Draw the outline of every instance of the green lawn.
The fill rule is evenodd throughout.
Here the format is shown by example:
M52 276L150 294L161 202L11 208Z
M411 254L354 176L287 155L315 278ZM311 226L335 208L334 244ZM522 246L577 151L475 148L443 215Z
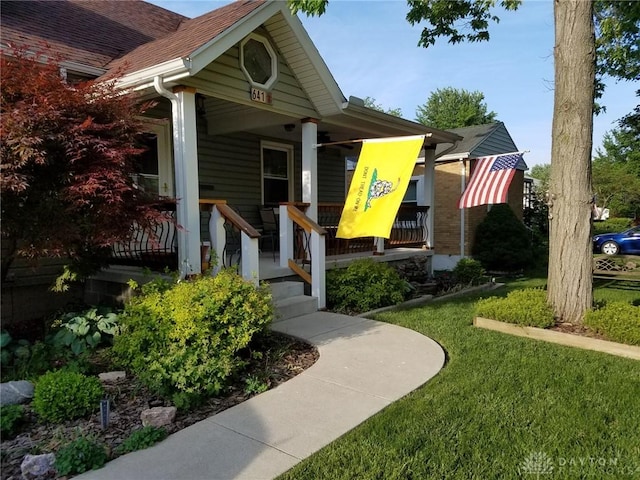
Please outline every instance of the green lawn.
M472 327L473 305L478 296L428 305L420 308L379 314L376 319L413 329L438 341L446 350L447 362L442 371L427 384L392 405L283 475L280 479L419 479L600 478L640 478L640 362L600 353L559 346ZM508 289L543 285L543 281L534 279L512 282ZM640 299L640 292L623 290L612 295L618 299ZM595 298L611 297L611 293L598 289Z

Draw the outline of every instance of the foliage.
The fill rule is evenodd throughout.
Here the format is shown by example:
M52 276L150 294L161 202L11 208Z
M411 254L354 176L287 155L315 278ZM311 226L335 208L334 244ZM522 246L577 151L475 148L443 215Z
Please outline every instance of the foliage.
M537 180L536 184L538 185L534 184L534 191L540 199L545 199L545 195L549 188L549 182L551 166L550 164L537 164L532 167L529 173L531 177Z
M0 431L4 439L13 437L18 431L20 426L24 419L24 408L20 405L7 405L0 407Z
M122 333L115 337L113 350L124 366L131 369L142 382L162 395L174 395L174 403L189 404L196 400L198 396L214 395L221 391L229 377L244 364L237 353L248 345L253 335L264 330L272 320L273 310L270 293L264 286L257 288L230 269L224 269L214 277L204 276L172 285L162 282L153 282L144 286L141 294L129 302L120 318Z
M65 476L83 473L90 470L94 470L102 467L108 459L108 455L104 446L86 437L80 437L60 449L56 454L55 466L59 476Z
M137 188L132 177L137 169L137 156L143 151L138 142L143 126L140 116L150 104L141 104L135 95L117 90L114 82L86 82L69 85L60 76L60 66L49 53L30 55L19 49L0 57L3 80L0 96L1 106L0 154L3 174L0 183L2 199L2 227L3 246L8 248L2 259L2 280L16 256L22 256L34 262L43 257L66 256L73 260L66 277L71 278L87 274L103 265L112 244L129 238L134 223L148 229L165 218L154 206L157 201Z
M123 442L116 450L118 454L123 454L148 448L154 445L154 444L163 440L167 437L167 431L163 428L152 426L147 426L135 431L127 438Z
M327 301L329 308L335 311L345 313L360 313L402 302L409 291L408 283L400 277L397 271L384 262L376 262L370 258L354 260L347 268L329 270L326 275Z
M62 369L44 374L36 382L33 401L33 407L36 413L46 420L52 422L60 422L84 416L96 410L103 395L103 387L97 377L89 377L79 373Z
M449 88L438 89L431 94L424 105L417 107L416 120L424 125L445 130L475 125L487 124L495 122L497 114L493 112L487 112L487 107L484 101L484 94L478 91L470 92L464 89Z
M386 109L381 105L376 103L376 99L368 96L364 98L364 105L369 108L394 116L398 117L402 117L402 112L401 108L397 108L391 109L392 108Z
M593 222L593 234L595 235L607 233L617 233L626 230L631 227L631 219L627 218L617 218L611 217L608 219L600 222Z
M457 263L453 270L453 273L457 283L464 285L469 285L478 283L482 278L485 272L484 269L479 261L469 258L462 258Z
M269 389L267 382L260 378L256 375L249 375L245 380L245 388L244 390L246 394L259 394Z
M584 320L584 324L599 333L603 335L610 340L631 345L640 345L640 306L636 306L626 302L617 301L615 302L607 303L603 306L587 312Z
M515 271L529 267L533 261L533 256L529 234L525 226L515 215L508 204L499 204L493 206L484 219L477 227L472 252L473 257L481 262L485 269L489 271Z
M596 31L597 62L597 71L601 76L606 75L625 80L637 80L640 76L640 49L638 49L638 39L640 35L640 3L635 1L599 0L594 4L594 15Z
M53 355L49 346L43 342L39 341L32 343L25 339L14 340L8 332L4 331L0 335L0 360L2 381L28 379L38 376L47 371L50 367Z
M555 324L554 313L550 306L547 305L546 298L546 293L543 289L529 288L528 289L516 290L509 293L506 298L492 297L480 300L476 303L476 315L490 319L522 325L545 328Z
M76 356L88 351L95 350L98 346L110 343L115 335L119 334L118 315L108 309L91 308L83 312L71 312L64 315L56 322L60 324L60 330L53 337L52 342L55 348L65 347L69 347Z

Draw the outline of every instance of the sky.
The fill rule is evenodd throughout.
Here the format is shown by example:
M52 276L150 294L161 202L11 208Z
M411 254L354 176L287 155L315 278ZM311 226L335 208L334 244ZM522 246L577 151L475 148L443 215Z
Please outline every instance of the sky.
M517 12L498 11L500 22L489 26L490 38L489 42L450 44L443 38L427 49L418 46L422 25L411 26L406 19L407 3L402 0L330 0L325 14L320 17L308 17L304 14L298 14L306 30L345 96L370 97L386 109L400 108L404 118L415 120L417 107L423 105L434 91L449 87L482 93L488 110L496 112L496 118L504 123L519 150L528 151L524 157L529 167L550 162L553 107L553 47L554 43L553 4L552 0L525 0ZM607 86L604 96L600 101L606 108L606 113L594 117L593 151L601 146L604 134L617 126L616 121L631 112L638 102L635 92L640 86L639 82L619 82L613 79L604 79ZM151 0L155 4L189 17L197 16L231 2L227 0L195 0L189 1Z

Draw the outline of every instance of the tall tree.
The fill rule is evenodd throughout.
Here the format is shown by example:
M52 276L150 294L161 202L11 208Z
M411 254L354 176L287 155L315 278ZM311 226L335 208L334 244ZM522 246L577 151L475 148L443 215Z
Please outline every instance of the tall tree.
M445 130L475 125L480 125L495 122L497 114L492 111L487 113L487 106L484 102L484 94L478 91L470 92L464 89L456 89L452 87L438 89L430 95L425 104L417 108L416 115L416 120L425 125Z
M550 164L537 164L532 167L529 173L530 176L538 181L535 187L535 193L539 198L544 199L549 187L550 168L551 168Z
M134 96L118 91L113 83L82 83L68 86L60 76L60 66L54 61L43 63L38 61L38 56L27 56L23 51L15 50L10 56L3 54L1 60L3 83L0 95L0 135L2 215L2 275L3 281L15 257L20 256L36 261L42 257L62 256L71 258L78 272L85 273L101 265L113 244L129 238L134 223L149 228L164 218L155 207L158 199L146 196L133 182L132 175L137 171L136 158L142 151L137 144L138 135L144 130L139 116L148 105L140 104Z

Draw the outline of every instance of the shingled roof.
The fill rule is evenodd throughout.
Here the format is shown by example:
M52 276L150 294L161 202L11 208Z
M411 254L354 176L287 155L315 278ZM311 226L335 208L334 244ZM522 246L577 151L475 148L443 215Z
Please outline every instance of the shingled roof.
M176 31L162 38L140 46L111 64L110 68L119 70L123 75L135 71L156 65L174 59L188 57L198 49L208 43L250 13L265 3L265 0L240 0L224 6L193 19L182 22Z
M46 43L64 59L92 67L106 69L110 63L140 46L164 37L176 31L189 18L140 0L100 1L72 0L60 1L56 0L10 1L3 1L1 11L1 38L3 45L25 46L32 50L42 50Z

